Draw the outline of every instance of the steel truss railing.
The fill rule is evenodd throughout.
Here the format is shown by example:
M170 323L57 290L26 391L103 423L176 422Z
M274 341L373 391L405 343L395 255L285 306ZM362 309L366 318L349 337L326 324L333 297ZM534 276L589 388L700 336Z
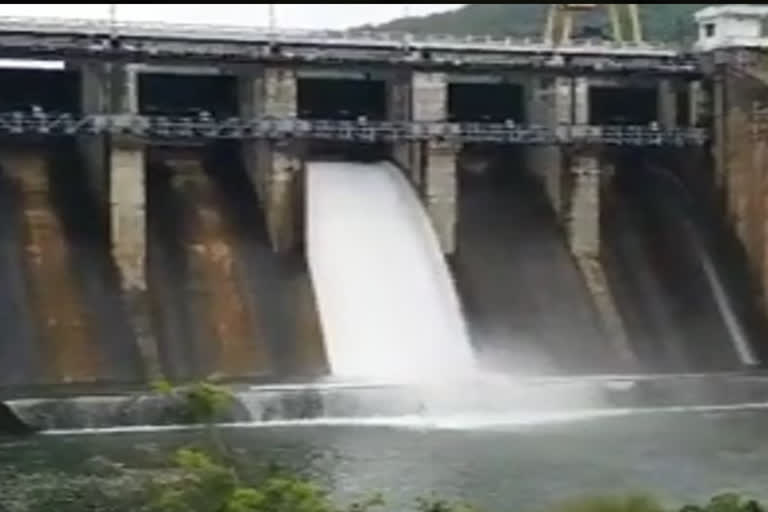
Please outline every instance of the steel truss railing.
M659 129L653 126L619 126L563 125L552 128L542 126L507 123L473 123L313 120L289 118L219 119L195 117L180 117L129 115L99 115L77 116L66 114L9 112L0 114L0 136L82 136L104 134L116 136L131 136L144 139L222 139L315 140L340 141L368 143L402 141L547 145L596 144L627 146L699 146L708 142L708 132L700 128Z

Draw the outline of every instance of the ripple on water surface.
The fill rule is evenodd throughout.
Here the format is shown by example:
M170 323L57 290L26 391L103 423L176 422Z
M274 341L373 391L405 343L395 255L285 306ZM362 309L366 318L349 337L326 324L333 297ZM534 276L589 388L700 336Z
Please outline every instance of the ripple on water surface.
M766 410L679 411L669 414L650 413L597 417L582 421L556 421L536 424L491 425L487 428L432 428L412 422L369 424L298 424L291 427L231 427L224 430L227 441L242 460L253 468L262 468L273 462L315 478L328 487L341 499L351 499L374 490L383 491L393 509L417 496L434 492L442 496L466 499L490 511L535 507L576 495L649 490L675 503L690 500L702 500L720 491L737 490L768 499L764 483L768 478L768 440L764 435L768 422L767 411ZM198 430L178 430L46 436L0 443L0 466L17 466L24 471L43 471L55 467L72 472L79 471L83 461L94 455L108 456L135 467L159 464L174 448L201 441L203 435Z

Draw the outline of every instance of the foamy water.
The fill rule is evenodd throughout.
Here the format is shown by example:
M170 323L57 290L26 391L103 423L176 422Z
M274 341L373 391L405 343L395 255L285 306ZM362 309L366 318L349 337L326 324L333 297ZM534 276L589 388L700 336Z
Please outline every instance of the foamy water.
M367 418L354 418L350 417L280 420L260 422L236 422L219 424L219 428L241 428L245 429L291 427L384 427L400 429L439 430L478 430L534 426L581 422L623 417L667 414L718 413L731 413L768 410L768 402L749 402L724 405L678 406L635 408L622 408L588 409L556 412L534 413L517 413L480 416L476 415L433 416L427 415L386 416ZM161 432L200 430L206 427L198 425L172 425L170 426L129 426L102 428L68 429L53 429L41 432L40 435L59 436L105 434Z
M413 189L396 167L389 163L309 162L307 166L307 204L306 213L308 262L317 300L326 347L332 372L337 377L409 382L437 376L446 376L470 372L474 367L474 360L457 293L430 222Z

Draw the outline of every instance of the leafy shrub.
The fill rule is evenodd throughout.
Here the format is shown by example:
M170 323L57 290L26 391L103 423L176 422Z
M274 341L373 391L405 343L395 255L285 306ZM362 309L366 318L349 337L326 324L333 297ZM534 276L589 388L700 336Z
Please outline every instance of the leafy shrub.
M174 387L169 381L160 379L150 384L153 392L182 400L182 414L184 422L193 423L214 423L218 417L232 405L235 399L233 394L228 388L206 381Z
M423 497L416 500L416 508L417 512L478 512L476 508L468 504L462 503L456 503L447 501L434 497L428 499Z
M665 512L665 509L653 498L649 496L639 495L632 495L623 497L592 497L566 501L555 507L552 512Z
M69 512L95 511L102 512L119 512L138 511L149 499L150 478L147 474L141 475L126 472L118 476L103 477L91 475L71 475L60 473L51 473L30 475L18 474L0 474L0 509L4 512L42 512L46 511Z
M715 496L704 506L692 505L687 505L681 508L679 512L765 512L765 508L761 504L754 500L744 498L734 493L728 493Z
M175 455L175 466L183 472L183 476L170 484L166 482L162 487L157 489L151 502L147 508L148 512L366 512L375 506L383 503L379 496L354 504L343 510L336 507L327 492L311 482L290 476L278 475L270 476L253 486L242 485L234 470L217 463L209 456L199 451L183 449Z
M214 422L217 416L231 406L234 400L234 396L229 389L209 382L201 382L182 389L182 392L186 399L192 421L203 423Z

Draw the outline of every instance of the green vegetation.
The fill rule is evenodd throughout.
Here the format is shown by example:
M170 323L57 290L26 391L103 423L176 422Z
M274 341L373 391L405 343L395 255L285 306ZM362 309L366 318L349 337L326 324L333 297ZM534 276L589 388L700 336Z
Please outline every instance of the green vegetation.
M243 480L235 470L216 460L216 456L189 449L181 449L167 468L148 470L127 469L119 465L102 460L90 472L81 475L49 474L22 475L9 471L0 471L0 509L4 512L80 512L85 511L118 512L377 512L387 505L379 494L344 506L337 504L327 491L311 481L273 470L251 480ZM687 505L681 508L667 508L651 497L639 495L635 496L595 497L569 501L544 509L544 512L762 512L766 510L761 504L734 494L723 494L715 497L703 505ZM411 507L397 508L403 512L483 512L469 505L436 498L416 499Z
M214 461L213 457L198 451L183 449L178 452L175 459L176 469L181 472L181 477L172 482L166 482L150 493L151 498L145 510L149 512L365 512L384 503L378 496L341 508L334 505L327 492L311 482L291 476L271 473L257 483L245 484L235 470Z
M183 409L183 423L212 424L233 405L235 399L231 391L226 387L208 381L176 386L163 379L152 383L152 389L156 393L181 400Z
M481 35L488 34L498 36L540 36L545 25L547 4L469 4L459 9L423 17L414 17L399 19L392 22L374 27L368 26L362 28L389 31L406 31L414 33L441 33L462 35L473 34ZM694 12L711 4L640 4L640 12L646 39L665 41L686 41L694 37L695 31L693 16ZM575 28L577 31L586 27L609 27L604 9L598 9L592 13L580 17ZM603 28L604 35L609 35L607 29Z

